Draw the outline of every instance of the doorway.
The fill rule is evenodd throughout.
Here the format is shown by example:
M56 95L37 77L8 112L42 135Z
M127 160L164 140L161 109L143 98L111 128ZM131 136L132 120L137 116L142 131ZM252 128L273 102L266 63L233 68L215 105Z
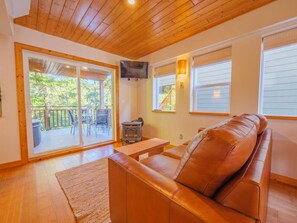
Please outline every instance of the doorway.
M68 150L93 146L115 141L117 136L116 127L117 116L115 106L117 104L115 94L117 92L115 79L116 75L115 69L86 62L71 60L61 57L47 55L30 51L24 51L23 55L23 59L26 120L27 125L26 129L27 135L28 157L32 158L60 151Z

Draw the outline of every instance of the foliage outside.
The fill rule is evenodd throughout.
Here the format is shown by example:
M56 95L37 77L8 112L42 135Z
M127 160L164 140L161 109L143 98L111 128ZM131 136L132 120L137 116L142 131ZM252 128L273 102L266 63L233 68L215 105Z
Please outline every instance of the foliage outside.
M31 106L49 106L78 107L78 95L77 78L73 77L65 76L61 76L49 74L44 74L36 72L30 72L30 90ZM97 108L100 106L100 85L98 80L85 79L81 79L81 94L82 96L81 101L82 107L86 107ZM111 78L109 76L104 82L104 102L105 106L111 106L112 102L111 82Z
M162 110L173 111L175 110L176 94L176 86L175 84L173 85L167 85L159 87L159 100L158 100L160 104L159 103L159 108Z
M75 116L77 116L78 102L78 79L75 77L47 74L36 72L29 72L30 84L30 97L32 112L32 118L40 120L42 130L46 130L67 127L71 125L71 120L68 113L70 111ZM81 101L82 109L86 109L88 113L95 114L96 109L100 109L100 84L99 80L85 79L82 78L80 82L81 88ZM104 82L104 108L111 108L112 104L112 88L111 75L109 75Z

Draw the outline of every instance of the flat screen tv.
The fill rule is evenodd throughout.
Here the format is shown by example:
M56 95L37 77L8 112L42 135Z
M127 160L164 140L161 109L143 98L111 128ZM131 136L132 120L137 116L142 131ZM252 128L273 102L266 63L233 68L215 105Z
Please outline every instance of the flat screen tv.
M148 62L132 61L126 61L122 60L121 62L120 60L120 66L121 78L129 78L127 79L134 78L138 79L143 78L148 78Z

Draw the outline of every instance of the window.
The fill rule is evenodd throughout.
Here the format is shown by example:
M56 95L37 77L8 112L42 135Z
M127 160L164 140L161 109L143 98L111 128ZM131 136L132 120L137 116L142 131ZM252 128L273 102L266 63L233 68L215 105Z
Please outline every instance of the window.
M259 112L266 115L277 116L297 116L297 28L296 28L280 33L279 33L263 38L263 56L262 73L261 94Z
M226 48L216 51L195 57L194 58L194 63L191 82L192 84L192 91L191 99L192 97L191 112L229 113L229 106L231 75L231 48Z
M155 68L154 78L153 83L153 110L168 111L175 111L176 97L176 76L175 72L176 68L176 63L171 63L173 64L170 64Z

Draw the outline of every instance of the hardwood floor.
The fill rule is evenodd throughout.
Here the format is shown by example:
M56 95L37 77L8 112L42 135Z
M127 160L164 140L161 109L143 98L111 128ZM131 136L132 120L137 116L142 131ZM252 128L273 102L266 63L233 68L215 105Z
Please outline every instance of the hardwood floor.
M9 169L0 171L0 222L3 223L25 223L36 222L40 223L45 222L55 222L68 223L75 222L75 220L66 198L57 181L55 175L56 172L60 171L105 157L113 153L113 148L122 145L118 144L105 146L104 147L71 154L31 163L24 166ZM297 189L272 180L269 195L269 208L268 212L267 223L297 223Z
M297 188L282 183L276 182L278 181L272 180L270 186L269 197L268 208L267 223L296 223L297 221Z

